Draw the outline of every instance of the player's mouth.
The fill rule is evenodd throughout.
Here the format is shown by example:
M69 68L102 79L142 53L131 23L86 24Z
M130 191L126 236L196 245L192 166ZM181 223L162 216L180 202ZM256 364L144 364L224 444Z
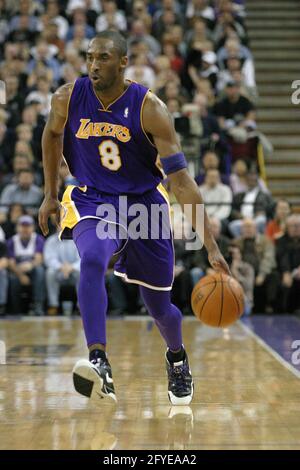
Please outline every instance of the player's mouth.
M91 75L90 77L93 82L95 83L99 81L100 80L102 79L100 78L103 78L98 75Z

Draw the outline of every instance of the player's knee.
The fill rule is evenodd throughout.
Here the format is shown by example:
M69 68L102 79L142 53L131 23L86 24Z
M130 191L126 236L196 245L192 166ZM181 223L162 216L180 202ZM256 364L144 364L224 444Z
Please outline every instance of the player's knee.
M101 272L105 272L107 267L104 259L103 254L99 253L99 251L92 249L83 252L81 256L81 269L96 269L98 273Z

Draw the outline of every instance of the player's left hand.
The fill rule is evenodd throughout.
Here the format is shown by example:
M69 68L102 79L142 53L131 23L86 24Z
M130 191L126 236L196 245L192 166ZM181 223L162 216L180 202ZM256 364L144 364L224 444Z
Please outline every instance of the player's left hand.
M223 256L218 249L212 250L214 251L209 252L208 257L210 264L215 271L220 272L221 272L230 276L232 275L230 271L229 267Z

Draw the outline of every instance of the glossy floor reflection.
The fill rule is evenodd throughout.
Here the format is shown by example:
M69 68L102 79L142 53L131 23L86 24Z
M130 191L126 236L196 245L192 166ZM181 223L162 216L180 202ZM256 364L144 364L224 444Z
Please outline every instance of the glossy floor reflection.
M229 329L223 330L206 328L194 319L187 319L184 323L184 336L195 381L195 395L191 407L170 407L167 396L164 363L164 347L156 329L149 320L113 320L108 323L109 351L119 403L116 407L102 400L93 404L73 390L71 372L73 365L78 358L87 356L80 319L27 319L19 321L1 320L0 328L0 449L209 449L300 449L300 380L295 376L266 351L238 323Z

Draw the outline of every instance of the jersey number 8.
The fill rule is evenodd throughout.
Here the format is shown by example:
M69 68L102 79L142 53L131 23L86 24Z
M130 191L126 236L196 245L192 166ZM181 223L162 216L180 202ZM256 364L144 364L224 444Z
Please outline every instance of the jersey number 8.
M99 146L99 151L102 165L112 171L117 171L122 165L121 158L119 152L119 148L117 144L111 140L104 140Z

